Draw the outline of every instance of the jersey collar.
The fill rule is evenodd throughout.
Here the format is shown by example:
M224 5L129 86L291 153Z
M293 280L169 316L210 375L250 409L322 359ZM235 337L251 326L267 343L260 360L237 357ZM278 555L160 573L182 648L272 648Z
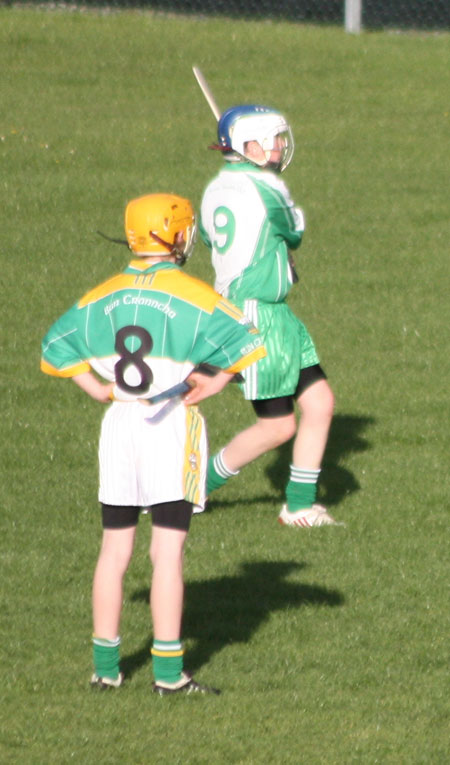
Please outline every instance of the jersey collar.
M258 172L263 172L264 168L258 166L250 162L244 161L233 163L226 163L225 169L232 172L247 172L251 171Z
M137 271L140 273L152 273L159 270L168 269L175 269L179 267L175 263L165 262L163 261L158 263L151 266L144 262L140 259L133 259L129 264L125 272L126 273L131 273Z

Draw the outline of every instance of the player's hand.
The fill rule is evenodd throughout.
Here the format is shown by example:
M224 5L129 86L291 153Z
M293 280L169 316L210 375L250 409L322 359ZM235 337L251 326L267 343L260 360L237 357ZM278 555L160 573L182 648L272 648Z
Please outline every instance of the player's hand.
M192 387L191 391L185 394L183 400L186 405L194 405L207 398L220 392L232 379L233 375L222 370L213 376L203 374L199 372L193 372L188 376L187 381Z
M112 400L114 400L114 391L115 383L108 383L102 385L103 390L100 396L97 400L98 400L102 403L111 403Z

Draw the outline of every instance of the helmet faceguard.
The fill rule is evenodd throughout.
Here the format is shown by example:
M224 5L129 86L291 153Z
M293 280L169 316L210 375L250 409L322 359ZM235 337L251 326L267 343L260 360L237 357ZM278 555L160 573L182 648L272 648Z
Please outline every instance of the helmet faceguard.
M127 205L125 213L125 230L128 244L133 253L140 257L161 256L174 257L179 265L183 265L192 253L196 237L196 226L194 210L189 200L172 194L149 194L130 201Z
M290 126L280 112L265 106L253 105L234 106L224 112L218 123L218 136L219 144L217 148L224 152L225 159L229 161L240 161L244 158L256 165L269 168L283 172L291 161L294 150L294 142ZM251 141L256 141L260 147L263 153L260 160L249 156L246 152L247 144ZM271 157L272 151L280 151L280 158L274 161Z

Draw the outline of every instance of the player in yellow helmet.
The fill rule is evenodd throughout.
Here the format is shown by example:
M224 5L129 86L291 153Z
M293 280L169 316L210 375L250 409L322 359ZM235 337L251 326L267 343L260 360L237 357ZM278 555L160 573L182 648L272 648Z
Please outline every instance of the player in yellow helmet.
M132 555L137 524L141 509L151 507L152 531L150 554L153 570L150 604L154 631L152 653L154 690L161 695L181 691L215 691L196 682L184 669L181 627L183 600L183 551L194 507L204 507L207 454L205 425L196 403L222 389L233 376L265 354L258 332L233 305L203 282L184 273L179 265L191 254L195 240L195 217L190 201L171 194L150 194L131 201L125 211L126 238L134 257L124 271L91 290L53 324L43 341L41 369L48 374L70 378L97 401L112 402L103 418L99 447L100 480L99 495L102 510L103 538L93 582L94 672L90 683L101 688L118 688L124 680L119 665L120 623L123 579ZM217 367L218 373L211 378L195 370L201 363ZM183 386L189 391L182 397Z
M192 252L196 237L196 228L194 211L189 200L170 194L153 194L140 197L129 202L125 212L125 230L129 246L133 253L141 257L156 255L162 256L173 255L179 265L183 265Z

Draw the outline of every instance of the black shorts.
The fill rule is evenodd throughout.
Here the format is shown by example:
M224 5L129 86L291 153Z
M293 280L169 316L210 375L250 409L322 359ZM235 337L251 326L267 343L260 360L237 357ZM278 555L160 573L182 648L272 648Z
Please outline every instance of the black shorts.
M276 398L254 400L251 402L255 412L259 418L272 418L281 417L290 414L294 411L294 401L310 386L316 382L323 379L328 379L320 364L316 364L302 369L296 389L292 396L284 396Z
M182 500L172 502L168 502L154 505L150 508L151 512L153 525L165 528L175 529L185 531L189 530L193 509L192 503ZM121 529L133 527L137 525L140 513L142 508L133 506L115 506L102 503L102 523L104 529Z

